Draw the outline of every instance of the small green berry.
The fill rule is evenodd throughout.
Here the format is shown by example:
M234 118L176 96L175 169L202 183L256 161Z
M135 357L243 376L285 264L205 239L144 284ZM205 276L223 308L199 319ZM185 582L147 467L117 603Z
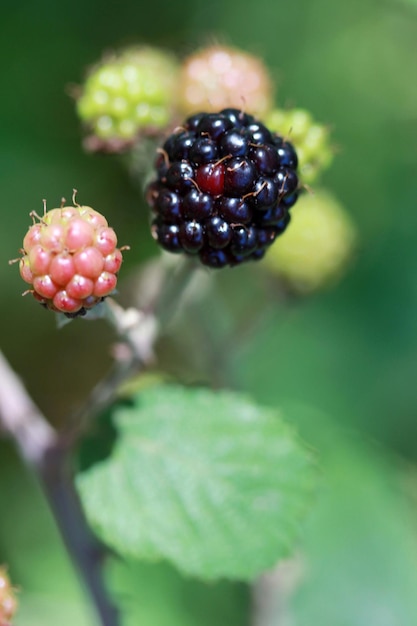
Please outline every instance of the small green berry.
M178 81L178 63L172 55L156 48L145 47L128 49L118 54L105 59L90 71L77 102L78 115L90 133L90 139L87 144L91 149L118 150L129 147L141 132L148 134L156 134L165 128L172 119L177 99Z
M292 213L291 225L264 259L264 267L281 277L294 292L307 293L320 289L340 277L353 253L356 240L356 231L350 217L334 196L327 192L318 189L313 195L305 194L299 198L298 202Z
M302 182L308 184L316 182L323 171L331 165L334 155L334 151L330 143L330 133L327 127L315 122L309 112L302 109L285 110L281 109L275 109L268 114L265 121L268 127L275 132L279 132L290 139L296 149L298 155L300 176Z

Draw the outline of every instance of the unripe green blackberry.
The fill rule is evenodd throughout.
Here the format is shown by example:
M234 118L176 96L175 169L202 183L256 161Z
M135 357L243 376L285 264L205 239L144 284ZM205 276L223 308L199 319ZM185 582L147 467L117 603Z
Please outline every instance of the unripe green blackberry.
M309 184L316 182L321 173L331 165L335 153L330 143L330 133L328 128L315 122L308 111L301 109L284 110L280 109L275 109L266 116L265 123L275 132L280 132L290 139L297 151L299 162L299 169L301 182Z
M319 190L312 195L306 194L299 198L297 205L292 214L291 228L286 231L265 258L264 264L271 272L279 275L293 291L304 293L312 292L336 280L344 271L348 262L352 255L356 241L356 230L349 216L334 196L325 191Z
M196 52L184 60L180 78L180 109L185 114L191 114L198 111L215 112L228 107L233 107L249 111L256 116L262 117L272 107L272 81L267 69L261 60L254 56L240 50L226 46L214 45Z
M140 132L155 134L170 123L177 98L179 66L174 56L159 49L148 47L130 48L107 58L90 70L77 102L77 112L91 135L86 143L88 148L117 151L130 146Z
M122 262L122 251L117 246L117 237L113 229L109 227L105 217L90 207L77 205L56 208L46 212L40 217L33 213L34 224L30 227L23 241L22 256L20 260L20 272L22 279L33 287L25 293L32 293L35 299L50 310L63 313L68 317L83 315L116 289L117 275Z
M13 617L17 608L17 602L15 589L12 586L9 579L6 568L0 566L0 626L11 626Z

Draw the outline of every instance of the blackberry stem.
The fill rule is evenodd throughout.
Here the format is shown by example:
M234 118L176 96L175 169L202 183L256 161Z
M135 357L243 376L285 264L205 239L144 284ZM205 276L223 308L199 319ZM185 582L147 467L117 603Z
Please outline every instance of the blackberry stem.
M189 258L180 258L175 266L167 270L165 275L164 282L165 283L157 301L155 302L154 307L155 313L162 329L167 326L174 316L180 304L186 290L190 282L194 275L194 271L197 267L196 262Z
M102 567L105 556L105 549L98 541L87 523L78 495L74 486L72 470L68 450L63 449L59 439L54 446L46 451L44 462L39 474L42 485L64 542L70 555L82 576L84 583L88 590L95 606L102 626L118 626L120 622L118 610L111 600L104 584Z
M88 428L93 418L110 404L115 397L119 386L126 380L153 362L153 347L158 331L158 325L155 317L152 313L146 314L136 309L124 309L109 297L104 303L107 308L106 318L114 327L121 341L115 346L116 361L108 373L93 389L83 406L68 418L68 436L73 445Z
M121 384L133 375L138 373L154 362L154 345L158 337L174 316L186 289L194 273L195 265L187 259L178 259L179 264L165 263L165 258L161 257L159 264L158 286L153 298L141 309L132 308L124 309L111 298L107 298L103 304L107 307L107 320L114 327L119 338L119 342L115 347L114 353L116 360L108 374L96 386L83 406L68 419L68 436L74 443L89 426L93 418L113 401Z
M251 626L267 626L283 624L288 624L290 621L290 600L293 593L299 583L303 573L303 565L299 557L296 557L282 562L269 572L260 576L258 580L252 585L252 613Z
M102 626L120 626L118 611L111 600L104 584L101 567L104 554L103 548L92 533L85 518L79 498L74 486L68 443L53 429L29 396L22 383L0 351L0 428L13 439L23 461L30 467L37 477L45 494L66 547L77 568L94 604Z

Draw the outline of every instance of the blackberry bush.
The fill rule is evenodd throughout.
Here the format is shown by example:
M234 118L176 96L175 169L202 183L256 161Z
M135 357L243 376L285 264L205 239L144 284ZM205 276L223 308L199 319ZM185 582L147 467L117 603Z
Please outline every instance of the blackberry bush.
M37 301L50 310L63 313L68 317L85 315L87 311L100 302L115 289L117 282L117 275L122 262L122 250L117 248L117 237L113 229L109 227L105 217L90 207L77 205L52 209L40 217L33 213L34 223L29 229L23 241L22 256L20 260L20 273L23 280L32 286L30 292Z
M278 134L271 132L253 116L236 109L229 108L217 113L199 113L192 116L166 140L156 159L157 178L147 187L147 198L154 212L152 231L154 237L165 250L199 256L202 263L213 268L237 265L244 261L260 259L279 234L284 232L290 219L289 211L298 197L297 156L292 145Z

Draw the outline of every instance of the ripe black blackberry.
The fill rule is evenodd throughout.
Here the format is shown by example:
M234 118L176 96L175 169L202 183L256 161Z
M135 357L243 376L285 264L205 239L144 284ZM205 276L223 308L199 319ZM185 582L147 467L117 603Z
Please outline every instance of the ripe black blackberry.
M199 256L203 264L216 268L262 258L266 250L285 229L290 221L289 211L298 197L297 156L292 145L279 135L270 131L252 116L236 109L229 108L215 114L201 113L192 116L166 140L156 159L157 179L148 186L147 198L154 212L152 235L165 250Z

